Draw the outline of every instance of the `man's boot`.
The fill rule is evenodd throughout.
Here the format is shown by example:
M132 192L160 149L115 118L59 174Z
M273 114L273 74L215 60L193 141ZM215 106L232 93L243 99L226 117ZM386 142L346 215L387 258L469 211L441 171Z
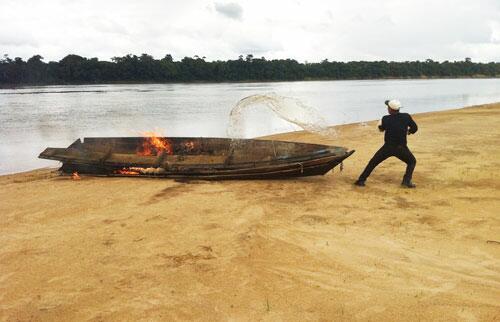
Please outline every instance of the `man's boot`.
M358 180L354 182L354 185L362 187L366 186L365 185L365 180L358 179Z
M400 184L403 186L407 188L416 188L416 185L410 180L412 179L403 179L402 183Z

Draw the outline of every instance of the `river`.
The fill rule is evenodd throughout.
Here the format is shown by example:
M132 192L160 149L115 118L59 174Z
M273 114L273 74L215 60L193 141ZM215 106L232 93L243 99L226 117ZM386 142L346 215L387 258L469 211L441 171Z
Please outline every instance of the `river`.
M403 112L413 113L442 110L500 101L500 79L436 79L432 80L367 80L245 83L187 84L145 84L54 86L25 87L16 89L0 89L0 174L12 173L47 166L58 166L57 162L37 159L38 154L47 147L66 147L78 138L101 136L140 136L140 132L156 130L167 136L199 136L226 137L230 111L240 99L250 95L270 93L296 98L316 109L330 125L365 121L380 118L385 112L384 99L397 98L404 104ZM253 137L299 129L273 115L272 111L257 107L246 115L244 137Z

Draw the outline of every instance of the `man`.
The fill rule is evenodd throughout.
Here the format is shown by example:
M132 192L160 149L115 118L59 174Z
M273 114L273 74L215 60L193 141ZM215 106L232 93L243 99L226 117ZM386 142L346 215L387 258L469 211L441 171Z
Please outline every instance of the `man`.
M354 184L358 186L365 186L365 182L375 167L389 157L394 156L407 164L406 171L403 178L402 186L409 188L414 188L417 186L411 181L416 162L415 158L407 146L407 134L412 134L416 133L418 129L417 125L408 113L400 113L401 103L396 99L385 101L389 115L385 115L379 123L378 127L381 132L385 131L384 139L385 143L374 155L359 178Z

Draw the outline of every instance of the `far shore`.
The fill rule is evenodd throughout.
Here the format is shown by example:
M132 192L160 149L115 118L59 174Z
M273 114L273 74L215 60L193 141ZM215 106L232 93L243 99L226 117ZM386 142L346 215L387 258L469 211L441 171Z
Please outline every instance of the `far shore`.
M91 321L160 320L331 321L371 320L378 321L496 321L500 316L500 132L500 107L499 103L413 115L420 131L407 140L418 161L414 177L417 189L400 188L404 164L392 157L375 170L363 189L352 184L374 152L381 146L383 138L376 128L377 121L337 126L338 137L327 139L304 131L274 135L266 138L344 146L357 151L344 162L343 172L338 168L324 176L288 180L248 181L178 182L166 179L82 177L81 181L58 175L54 168L0 176L0 320Z
M155 82L141 81L143 82L133 81L128 82L126 81L109 82L99 83L56 83L34 84L0 84L0 89L13 89L31 87L58 86L73 86L110 85L143 85L147 84L151 85L158 84L229 84L252 83L271 83L294 82L305 82L338 81L354 81L356 80L361 81L384 80L428 80L451 79L499 79L500 75L494 77L483 75L473 75L475 76L451 77L439 76L403 77L368 78L345 78L341 79L327 78L314 79L292 80L252 80L230 81L190 81L182 82L178 81L172 82Z

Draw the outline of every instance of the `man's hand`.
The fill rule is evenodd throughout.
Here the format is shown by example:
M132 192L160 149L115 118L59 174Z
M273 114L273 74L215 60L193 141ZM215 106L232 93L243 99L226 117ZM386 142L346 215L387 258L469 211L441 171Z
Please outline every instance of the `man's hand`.
M383 132L384 130L382 126L382 120L380 119L377 125L380 132Z
M415 134L416 131L414 131L410 128L409 127L407 134L410 135Z

